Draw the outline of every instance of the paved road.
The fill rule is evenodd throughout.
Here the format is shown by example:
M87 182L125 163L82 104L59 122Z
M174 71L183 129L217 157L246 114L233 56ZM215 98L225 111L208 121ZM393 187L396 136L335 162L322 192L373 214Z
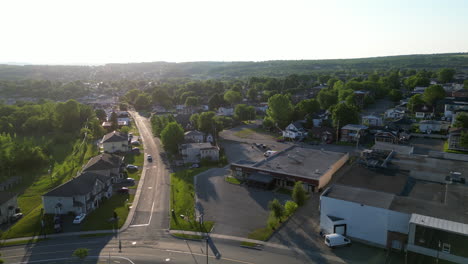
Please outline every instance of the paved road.
M144 155L152 155L154 161L150 162L145 160L143 171L144 177L142 175L143 184L140 189L141 193L134 217L129 229L121 235L123 236L139 234L142 238L156 237L169 228L169 206L170 184L169 170L165 163L164 152L162 152L161 144L159 140L153 136L150 123L148 119L141 116L135 112L130 112L137 126L144 145Z

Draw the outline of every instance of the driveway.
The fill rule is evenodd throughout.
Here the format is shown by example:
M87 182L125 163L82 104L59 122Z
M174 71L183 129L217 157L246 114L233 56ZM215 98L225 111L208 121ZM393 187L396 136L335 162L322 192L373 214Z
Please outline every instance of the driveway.
M265 227L269 214L268 203L275 198L279 200L283 203L287 200L291 199L288 195L280 194L264 190L252 188L242 185L238 185L227 183L224 179L225 175L229 175L229 169L225 168L219 169L211 169L197 176L196 185L196 190L198 198L197 206L200 212L204 214L204 219L207 220L215 221L214 233L220 234L246 237L252 231L259 228Z

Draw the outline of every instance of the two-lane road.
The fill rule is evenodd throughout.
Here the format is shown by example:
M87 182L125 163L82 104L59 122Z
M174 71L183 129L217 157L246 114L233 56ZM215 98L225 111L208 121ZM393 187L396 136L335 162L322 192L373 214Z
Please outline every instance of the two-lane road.
M151 125L148 119L135 112L130 112L139 131L144 147L145 162L143 168L144 177L140 179L144 181L140 191L141 193L133 219L130 226L121 236L125 236L129 232L133 237L136 233L141 234L142 239L149 239L156 235L160 235L162 231L169 229L169 206L170 184L169 170L164 163L162 157L163 153L159 139L153 137ZM153 161L149 162L145 159L148 154L153 157Z

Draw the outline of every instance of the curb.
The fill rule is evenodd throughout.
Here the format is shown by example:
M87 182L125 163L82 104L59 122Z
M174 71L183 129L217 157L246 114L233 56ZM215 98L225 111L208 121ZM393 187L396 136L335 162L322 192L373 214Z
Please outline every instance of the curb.
M205 240L203 238L199 239L185 238L179 237L175 235L178 234L184 234L182 233L170 233L170 235L174 238L182 240L197 241L201 241Z

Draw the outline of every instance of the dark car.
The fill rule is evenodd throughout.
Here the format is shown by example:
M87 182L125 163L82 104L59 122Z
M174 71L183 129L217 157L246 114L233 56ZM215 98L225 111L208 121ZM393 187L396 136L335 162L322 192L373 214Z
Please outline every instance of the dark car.
M276 139L276 142L285 142L285 139L283 138L280 138Z
M129 189L126 187L121 187L121 188L117 190L117 193L123 194L127 194L129 193Z

